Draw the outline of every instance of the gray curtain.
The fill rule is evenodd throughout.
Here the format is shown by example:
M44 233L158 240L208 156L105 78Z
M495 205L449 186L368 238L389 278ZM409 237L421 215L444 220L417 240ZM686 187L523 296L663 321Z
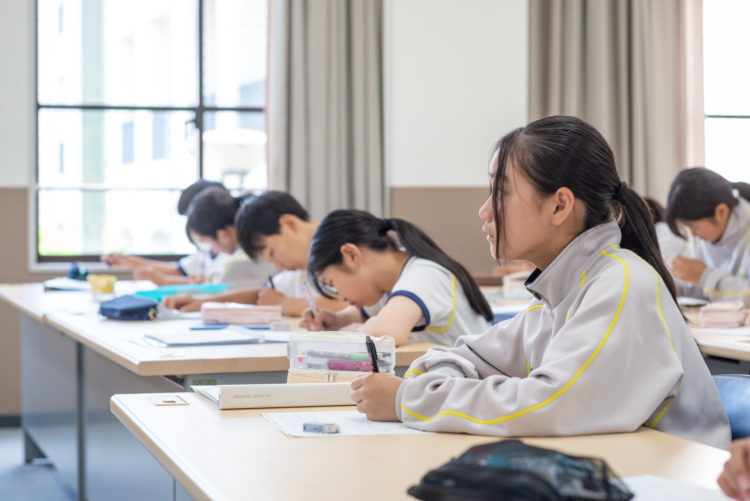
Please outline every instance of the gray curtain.
M316 219L333 209L342 208L360 208L381 216L383 208L382 115L381 95L382 53L382 0L271 0L269 76L269 143L270 187L288 191L300 201Z
M529 114L531 120L555 114L575 115L588 121L601 131L614 151L621 176L640 192L664 201L670 183L680 169L703 163L703 118L701 0L530 0L530 83Z

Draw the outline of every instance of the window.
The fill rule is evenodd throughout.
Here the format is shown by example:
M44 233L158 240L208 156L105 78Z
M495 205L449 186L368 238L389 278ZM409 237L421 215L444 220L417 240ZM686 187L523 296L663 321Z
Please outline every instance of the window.
M750 3L745 0L711 0L703 2L704 34L705 138L706 166L732 181L750 182L750 150L746 147L750 139L750 67L747 63L747 53L750 46L750 31L745 27L750 16Z
M193 251L185 235L185 218L177 215L176 206L180 191L200 177L220 181L235 191L267 188L266 142L267 0L37 0L37 129L38 147L36 180L37 262L96 260L101 253L114 252L171 257Z

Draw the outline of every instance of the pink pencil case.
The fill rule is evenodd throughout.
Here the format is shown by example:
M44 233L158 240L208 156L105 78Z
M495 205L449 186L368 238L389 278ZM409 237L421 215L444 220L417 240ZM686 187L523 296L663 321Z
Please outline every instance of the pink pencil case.
M272 323L281 321L281 305L266 306L241 304L235 303L227 303L207 302L202 304L201 309L201 316L204 324L218 324L257 325L267 325Z
M723 302L712 302L699 309L699 318L702 327L727 328L738 327L747 325L750 320L750 310L746 309L741 301L727 301Z

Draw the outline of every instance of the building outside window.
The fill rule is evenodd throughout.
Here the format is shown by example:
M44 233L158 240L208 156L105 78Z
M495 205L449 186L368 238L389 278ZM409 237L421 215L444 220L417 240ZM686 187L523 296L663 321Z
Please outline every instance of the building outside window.
M176 206L180 191L200 177L224 182L232 191L259 190L267 188L266 135L266 99L268 0L37 0L37 130L38 152L36 179L37 261L41 262L97 259L102 253L115 252L167 257L193 252L185 233L185 218L177 215Z

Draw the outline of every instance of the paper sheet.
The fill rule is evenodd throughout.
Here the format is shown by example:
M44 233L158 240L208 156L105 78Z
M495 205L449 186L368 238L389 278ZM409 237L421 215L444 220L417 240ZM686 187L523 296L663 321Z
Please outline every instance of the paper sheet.
M719 489L711 490L676 481L666 479L650 475L639 476L623 478L635 496L632 501L660 501L669 500L692 501L726 501L730 499L723 494Z
M407 427L399 422L381 422L369 421L364 414L354 411L333 411L331 412L300 412L278 413L261 413L265 418L286 435L297 437L320 437L366 435L393 435L429 433ZM303 424L308 422L334 423L339 425L341 431L336 434L327 434L303 432Z
M707 304L709 300L699 298L695 298L686 296L678 296L677 301L680 306L702 306Z
M743 326L745 327L723 328L693 328L692 330L697 333L716 334L730 335L743 336L750 336L750 326Z

